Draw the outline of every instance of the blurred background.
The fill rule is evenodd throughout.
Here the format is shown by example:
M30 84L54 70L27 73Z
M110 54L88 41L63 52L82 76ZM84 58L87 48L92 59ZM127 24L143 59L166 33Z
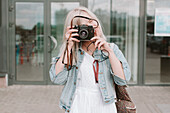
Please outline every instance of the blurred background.
M170 91L169 87L170 83L170 0L0 0L0 106L0 113L57 113L62 111L58 107L59 97L60 97L63 86L56 86L50 81L49 74L49 70L52 58L57 56L62 42L64 22L68 12L74 8L80 6L85 6L95 13L101 22L103 30L108 42L117 44L123 53L129 63L132 75L130 82L128 83L130 87L129 92L133 98L138 108L138 112L143 113L169 113L170 97L169 98ZM42 108L47 108L47 111L46 111Z
M72 9L81 5L88 8L97 15L103 27L103 30L108 42L117 44L124 54L131 68L132 76L129 84L136 85L166 85L170 84L170 0L0 0L0 33L1 31L0 40L0 75L2 81L2 77L6 77L4 84L10 85L17 84L45 84L43 85L51 84L48 73L50 64L52 58L58 55L60 47L62 43L63 29L65 19L68 12ZM55 42L57 42L57 47L55 47ZM47 37L52 35L54 38Z

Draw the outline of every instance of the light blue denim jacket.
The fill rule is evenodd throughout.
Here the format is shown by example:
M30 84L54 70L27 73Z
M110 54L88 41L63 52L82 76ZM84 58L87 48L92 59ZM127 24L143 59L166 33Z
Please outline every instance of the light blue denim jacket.
M122 79L116 75L114 75L114 73L112 70L109 58L103 61L104 62L99 62L99 73L98 77L99 83L100 88L104 102L107 104L114 102L115 102L113 90L114 86L113 83L113 79L115 83L119 85L126 85L129 80L130 80L131 76L131 72L128 64L124 56L116 44L112 43L110 43L111 47L112 47L115 54L122 64L125 76L125 80ZM79 47L78 54L78 61L76 65L73 65L73 66L70 71L67 70L66 65L64 65L64 69L59 73L56 76L55 71L55 65L58 60L61 57L57 57L53 59L51 67L49 71L51 81L55 84L60 85L65 85L62 91L59 104L60 108L64 109L66 113L69 113L71 105L73 100L73 96L75 92L76 88L77 75L78 75L79 68L83 60L85 50L84 52L81 48L82 47ZM94 53L94 59L101 60L103 60L103 56L101 54L101 50L96 49Z

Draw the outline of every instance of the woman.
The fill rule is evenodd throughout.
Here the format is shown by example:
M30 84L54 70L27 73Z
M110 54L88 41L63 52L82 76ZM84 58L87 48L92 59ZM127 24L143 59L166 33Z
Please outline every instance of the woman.
M51 80L54 84L62 85L66 85L63 89L62 94L60 98L60 107L64 109L66 113L117 113L115 104L116 100L116 96L114 86L114 82L119 85L125 85L129 81L131 77L131 73L127 62L124 56L116 44L111 44L106 42L106 39L102 31L100 23L97 17L90 11L84 7L78 7L69 12L66 19L65 23L63 39L64 39L63 45L61 46L61 50L59 56L55 58L49 72ZM72 21L72 26L78 25L82 25L93 26L94 30L94 37L93 37L87 41L83 41L75 37L75 36L79 37L78 30L70 26ZM72 51L73 60L73 64L69 71L67 68L67 52L69 56ZM66 43L68 50L64 56L64 51L66 48ZM75 18L75 16L79 16L81 18Z

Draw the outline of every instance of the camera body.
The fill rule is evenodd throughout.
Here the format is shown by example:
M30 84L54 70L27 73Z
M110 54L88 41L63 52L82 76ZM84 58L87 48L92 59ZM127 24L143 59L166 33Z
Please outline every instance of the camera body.
M79 36L73 36L73 38L76 38L81 41L87 41L91 39L93 36L94 38L94 30L93 26L89 26L82 24L84 25L76 25L72 28L74 29L78 29L78 32ZM73 33L75 33L74 31Z

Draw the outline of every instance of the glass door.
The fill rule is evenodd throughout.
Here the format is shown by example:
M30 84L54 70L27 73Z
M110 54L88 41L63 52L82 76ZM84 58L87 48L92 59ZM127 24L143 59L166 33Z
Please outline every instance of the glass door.
M18 83L23 83L23 82L27 83L38 82L41 84L45 83L44 69L46 65L45 60L45 47L46 49L45 40L46 42L45 37L46 37L44 32L45 30L45 21L44 16L45 18L44 7L44 2L36 2L14 1L12 6L14 7L14 25L13 29L14 31L12 35L12 38L14 38L13 42L15 43L14 47L15 49L15 53L11 53L13 54L12 59L15 59L15 63L13 71L15 75L15 79L14 81Z
M145 65L145 84L170 84L170 1L168 0L147 0L147 18L146 25L147 23L146 38L146 55L145 60L146 58Z
M9 0L9 11L10 9L9 15L9 25L10 29L9 30L10 40L12 44L10 47L10 56L11 64L10 69L11 75L13 75L12 79L14 84L51 84L48 71L49 71L50 63L52 58L57 56L62 42L63 36L63 31L65 18L68 12L75 7L79 6L80 2L77 0L69 1L47 0L39 0L35 1L31 0ZM54 42L58 42L56 46ZM47 38L51 36L54 38Z

